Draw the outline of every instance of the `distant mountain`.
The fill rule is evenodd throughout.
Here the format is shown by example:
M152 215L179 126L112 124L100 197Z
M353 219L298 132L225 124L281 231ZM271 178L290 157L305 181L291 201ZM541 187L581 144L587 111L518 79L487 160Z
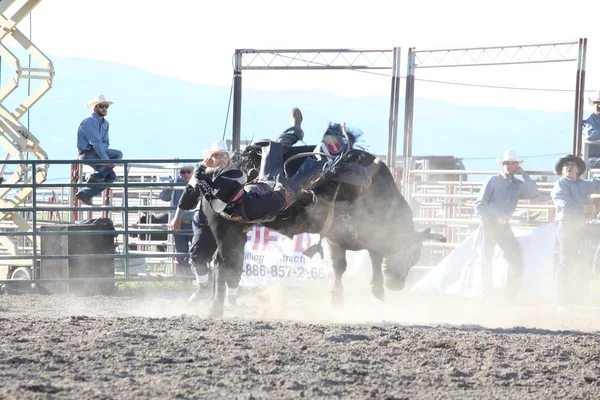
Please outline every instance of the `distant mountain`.
M89 114L85 103L96 94L103 93L116 102L107 115L111 126L111 146L123 151L126 158L201 158L203 148L222 137L225 124L230 87L195 84L172 78L156 75L125 65L88 59L66 58L49 55L54 64L56 72L53 88L31 111L30 127L52 159L69 159L75 157L76 132L80 121ZM466 168L496 169L495 160L469 160L473 158L500 156L508 147L525 156L571 152L572 113L522 110L514 108L473 107L417 97L415 107L413 150L414 155L452 155L465 158ZM330 121L343 121L364 131L364 144L374 153L387 154L389 99L383 96L344 98L323 90L300 90L264 91L244 89L242 108L242 139L274 138L289 125L289 108L299 107L304 113L305 142L316 143ZM528 158L525 168L551 170L557 157ZM398 154L402 154L403 110L401 105L398 145ZM64 167L52 167L49 178L66 177ZM3 64L2 83L11 77ZM225 137L231 138L231 115ZM11 99L23 99L17 95Z

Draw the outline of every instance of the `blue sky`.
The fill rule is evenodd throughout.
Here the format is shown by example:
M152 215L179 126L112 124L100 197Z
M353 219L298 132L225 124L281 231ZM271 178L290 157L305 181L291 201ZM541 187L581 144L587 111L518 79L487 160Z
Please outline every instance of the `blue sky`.
M104 0L100 2L73 0L43 0L33 12L31 30L33 41L41 50L50 55L99 59L127 64L159 74L195 82L229 86L232 78L231 58L236 48L390 48L394 47L441 48L464 46L490 46L574 40L588 36L587 91L600 87L600 45L600 36L594 22L600 14L600 3L576 0L568 3L553 3L538 0L493 2L487 1L371 1L364 3L307 0L302 2L254 1L201 2L189 0L158 1L154 0ZM575 79L575 63L557 63L550 65L454 68L419 70L419 78L490 85L571 89ZM389 77L345 71L327 72L286 72L244 72L244 88L265 89L321 88L345 96L389 95ZM465 104L520 107L544 110L572 110L572 93L553 93L473 88L417 82L416 96ZM29 19L18 25L24 33L29 34ZM406 57L402 56L402 75L406 72Z
M493 2L483 1L455 1L387 2L376 0L365 3L308 0L298 3L275 1L253 1L203 2L183 0L162 1L152 0L104 0L100 2L73 0L42 0L33 13L18 26L47 56L104 60L132 66L157 74L196 83L219 85L228 89L232 79L232 56L236 48L381 48L453 48L465 46L490 46L575 40L580 37L588 37L586 89L591 91L600 86L600 37L594 24L584 20L584 16L593 22L600 13L600 3L575 1L559 6L538 0ZM306 72L245 71L243 81L244 89L272 90L291 89L322 89L344 97L389 96L390 80L388 76L346 71ZM452 68L419 70L416 78L474 84L559 89L572 89L575 81L575 62L544 65ZM569 111L573 110L573 93L487 89L417 81L416 96L467 105L511 107L540 110ZM80 93L83 100L101 92L111 97L103 83L111 76L99 76L97 82L85 81L86 93ZM17 0L4 15L9 15L26 0ZM406 57L403 53L401 73L406 74ZM57 71L55 86L60 84L62 71ZM9 71L4 68L2 80L9 79ZM16 45L6 39L6 46ZM119 122L111 111L114 122Z

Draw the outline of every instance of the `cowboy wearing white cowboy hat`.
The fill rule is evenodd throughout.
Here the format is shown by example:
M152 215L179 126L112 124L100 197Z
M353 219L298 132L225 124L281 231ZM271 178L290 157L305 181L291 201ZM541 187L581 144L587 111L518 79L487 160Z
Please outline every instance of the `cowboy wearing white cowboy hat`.
M121 151L109 148L110 143L109 138L109 122L105 119L109 106L114 103L108 100L104 95L97 95L87 103L88 109L92 114L83 120L80 125L78 130L77 141L78 157L82 160L113 160L122 159L123 155ZM113 183L116 179L116 175L113 170L115 164L109 161L104 163L95 163L89 164L94 168L95 172L88 177L88 183ZM101 193L104 189L103 187L91 187L81 189L75 196L81 202L88 205L93 205L91 198Z
M188 183L177 202L177 210L170 224L171 229L177 231L185 227L184 222L186 218L186 214L193 210L193 237L189 248L191 264L191 268L196 278L198 286L197 290L190 296L190 302L194 302L204 297L208 293L207 288L209 276L208 264L211 260L216 248L216 244L211 230L199 205L199 201L204 201L198 193L194 193L195 183L195 179L191 179ZM195 167L193 172L194 176L202 171L207 172L206 168L215 169L227 166L229 162L229 155L227 144L223 141L216 140L212 143L210 149L203 149L204 160Z
M222 166L226 166L229 161L229 153L228 148L226 142L217 140L217 141L212 142L210 149L204 149L203 152L204 158L203 165L210 168Z
M593 108L593 112L583 121L582 130L582 135L584 140L596 142L600 140L600 90L598 90L593 98L588 97L588 102ZM600 166L600 143L596 144L589 144L589 154L588 165L591 169Z
M523 164L524 160L522 159L517 159L516 154L516 152L512 150L506 150L504 153L503 158L496 158L497 163L501 166L503 166L505 162L510 161L517 162L519 166Z
M475 203L475 211L480 220L480 226L483 243L481 257L484 295L490 295L493 289L492 261L496 244L500 246L509 265L507 281L507 296L512 300L518 293L523 268L521 251L515 236L508 222L516 207L519 198L532 198L540 195L536 184L521 167L524 160L518 158L514 150L506 150L502 158L496 158L497 163L503 167L503 173L487 178L484 182ZM516 173L522 174L523 180L515 178Z
M108 101L105 96L100 94L101 95L96 95L93 99L89 101L87 107L90 112L94 112L95 110L96 105L101 104L106 104L109 106L115 103L112 101Z

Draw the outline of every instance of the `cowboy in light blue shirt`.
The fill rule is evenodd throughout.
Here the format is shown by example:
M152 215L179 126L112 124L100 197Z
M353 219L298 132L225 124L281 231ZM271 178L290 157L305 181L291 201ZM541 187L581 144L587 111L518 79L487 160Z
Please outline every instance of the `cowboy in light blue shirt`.
M533 198L540 195L536 184L525 172L521 167L523 160L517 159L515 152L507 149L502 159L497 159L497 163L503 167L503 173L486 179L483 184L476 201L475 210L481 222L481 231L483 243L481 256L484 294L489 295L493 289L492 272L492 262L496 243L500 246L508 263L507 296L511 298L517 296L523 267L521 251L516 238L508 222L509 218L515 210L518 200L522 198ZM517 172L523 175L523 181L513 177Z
M577 282L573 277L580 262L579 257L579 247L585 238L598 237L600 233L595 225L586 224L586 220L593 218L596 212L590 201L590 194L595 193L600 193L600 177L590 180L580 179L581 175L586 171L586 165L582 159L572 155L560 158L555 167L556 173L561 176L552 189L551 196L556 206L557 235L559 244L559 261L555 273L555 282L556 300L560 303L569 303L583 289L576 286ZM594 266L595 272L600 272L600 246L594 257Z
M102 95L98 95L88 103L88 109L93 113L83 120L80 125L78 130L77 141L78 157L82 160L111 160L122 159L123 155L121 151L109 148L110 143L109 138L109 123L105 118L108 108L113 102L108 100ZM101 164L90 164L94 169L94 173L88 177L87 183L113 183L116 179L116 173L113 171L114 163L109 162ZM93 204L91 198L101 193L105 189L102 187L91 187L81 189L76 195L77 199L83 203L89 205Z
M594 99L588 97L589 104L594 108L594 112L588 118L583 121L582 130L583 138L589 141L600 141L600 91L599 89ZM589 148L590 152L588 162L589 168L597 168L600 164L600 142L596 144L591 144Z

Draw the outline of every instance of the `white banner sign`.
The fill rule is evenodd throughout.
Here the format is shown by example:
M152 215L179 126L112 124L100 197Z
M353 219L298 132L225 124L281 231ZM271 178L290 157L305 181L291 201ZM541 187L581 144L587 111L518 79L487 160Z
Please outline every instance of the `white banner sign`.
M469 297L478 297L483 295L483 283L481 271L481 244L480 229L477 229L451 253L412 287L411 291L427 293L431 292ZM552 298L553 286L555 233L555 224L547 224L532 230L513 228L522 252L524 269L521 292L524 297L533 300L548 300ZM508 266L500 249L496 247L493 263L493 287L505 287Z
M328 288L333 278L333 273L326 246L324 244L325 256L323 260L319 255L309 258L302 253L319 240L319 235L305 233L289 238L277 232L264 227L254 227L247 235L248 239L245 246L244 263L242 277L240 285L245 286L257 287L278 285L288 287L321 287Z

